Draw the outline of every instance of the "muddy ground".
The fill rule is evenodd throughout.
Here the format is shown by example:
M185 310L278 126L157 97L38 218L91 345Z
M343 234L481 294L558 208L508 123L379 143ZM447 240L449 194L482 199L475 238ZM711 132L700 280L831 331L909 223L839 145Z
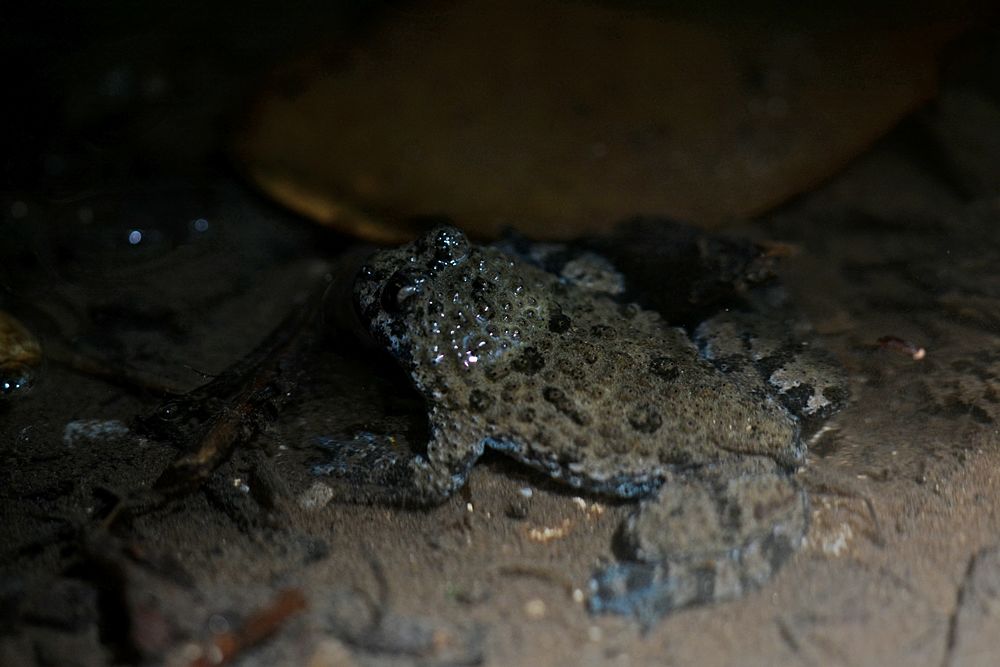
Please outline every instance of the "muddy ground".
M851 375L851 403L814 440L800 477L810 492L811 522L807 546L768 585L740 600L676 613L646 629L632 619L587 613L587 581L595 567L614 558L616 527L632 508L626 503L571 492L496 455L479 463L463 493L431 511L348 503L350 488L312 472L331 443L368 433L393 435L403 447L424 428L419 404L390 367L342 337L328 333L308 355L284 410L215 472L204 488L101 531L100 524L123 495L151 484L178 452L172 444L142 435L136 418L154 411L161 400L149 392L79 371L78 354L182 390L194 389L250 352L352 243L265 203L224 165L202 161L196 175L138 177L114 156L91 162L68 149L57 187L39 187L8 172L0 247L4 309L19 315L50 353L30 394L0 405L0 663L5 665L212 664L227 652L227 637L250 643L253 628L263 628L256 646L232 649L235 664L371 665L824 664L988 665L1000 651L1000 356L1000 159L1000 46L990 33L966 37L937 101L904 122L832 181L740 230L754 237L781 240L799 248L780 268L786 287ZM127 188L87 188L99 169L128 171ZM147 230L140 244L121 242L138 227Z

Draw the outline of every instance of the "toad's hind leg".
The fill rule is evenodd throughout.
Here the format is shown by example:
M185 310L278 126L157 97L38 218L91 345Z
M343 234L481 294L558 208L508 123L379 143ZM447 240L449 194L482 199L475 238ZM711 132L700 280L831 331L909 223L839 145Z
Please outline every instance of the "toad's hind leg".
M753 458L703 468L684 478L668 482L655 497L643 502L622 528L631 560L614 564L597 573L591 581L591 611L635 615L646 624L679 608L734 598L765 583L799 547L806 532L807 500L804 491L771 459Z

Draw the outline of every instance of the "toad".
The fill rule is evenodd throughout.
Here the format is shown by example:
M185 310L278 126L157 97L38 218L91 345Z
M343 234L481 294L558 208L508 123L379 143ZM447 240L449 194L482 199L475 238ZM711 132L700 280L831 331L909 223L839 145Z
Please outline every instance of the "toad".
M353 287L354 304L366 334L395 358L427 405L430 437L425 452L405 461L407 493L426 503L439 503L463 486L473 464L489 447L576 489L641 501L622 529L631 557L596 573L591 582L590 609L633 614L650 620L677 608L734 597L767 581L800 545L806 530L807 497L790 474L803 457L802 421L808 410L831 412L843 402L842 377L824 380L831 363L775 364L776 357L788 361L795 342L762 343L734 316L707 321L692 337L656 312L620 300L621 284L608 262L574 258L569 271L555 272L501 247L473 245L459 229L442 225L406 246L375 252L360 270ZM805 397L799 387L821 387Z

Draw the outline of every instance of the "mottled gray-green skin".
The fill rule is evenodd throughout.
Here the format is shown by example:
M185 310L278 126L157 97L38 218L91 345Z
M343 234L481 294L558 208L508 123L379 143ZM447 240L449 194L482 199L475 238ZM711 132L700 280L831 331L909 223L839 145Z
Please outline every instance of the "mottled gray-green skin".
M635 615L649 622L676 608L734 597L765 582L800 545L806 530L806 496L787 472L803 455L799 420L785 405L804 415L828 386L824 369L835 367L829 360L805 364L804 374L796 376L797 344L790 340L773 346L727 318L698 332L702 355L682 330L670 326L655 313L616 302L601 290L620 293L620 283L608 274L607 263L579 260L570 273L555 275L493 247L472 246L458 229L443 226L406 246L373 254L354 285L355 304L369 335L395 356L427 403L431 436L425 454L408 462L410 492L424 501L439 502L463 485L473 464L488 446L580 489L644 500L621 531L632 560L611 565L591 579L590 609ZM737 352L748 344L746 364Z
M429 406L431 436L426 455L413 462L414 486L430 500L445 498L464 483L469 468L488 446L576 487L623 497L645 496L675 472L748 455L762 455L789 466L801 457L797 420L758 384L722 374L701 356L682 330L668 326L656 313L617 303L489 247L472 246L458 229L443 227L408 245L373 255L354 286L358 309L372 336L383 343L409 374Z

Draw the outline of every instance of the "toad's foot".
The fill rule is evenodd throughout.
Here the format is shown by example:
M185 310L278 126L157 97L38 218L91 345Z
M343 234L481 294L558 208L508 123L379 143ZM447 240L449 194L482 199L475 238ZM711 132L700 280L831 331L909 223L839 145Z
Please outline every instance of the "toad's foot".
M348 491L341 500L348 502L403 505L413 507L429 507L443 503L465 484L470 470L482 453L488 441L483 439L470 438L439 410L432 409L429 416L430 438L424 452L417 453L395 436L359 431L349 438L317 437L317 447L325 452L323 457L312 466L312 474L319 476L330 476L346 484Z
M770 459L752 458L703 468L684 478L669 481L657 495L643 502L622 528L631 561L617 563L595 574L590 583L592 611L634 615L647 625L676 609L734 598L767 582L800 546L806 531L807 497L794 481Z

